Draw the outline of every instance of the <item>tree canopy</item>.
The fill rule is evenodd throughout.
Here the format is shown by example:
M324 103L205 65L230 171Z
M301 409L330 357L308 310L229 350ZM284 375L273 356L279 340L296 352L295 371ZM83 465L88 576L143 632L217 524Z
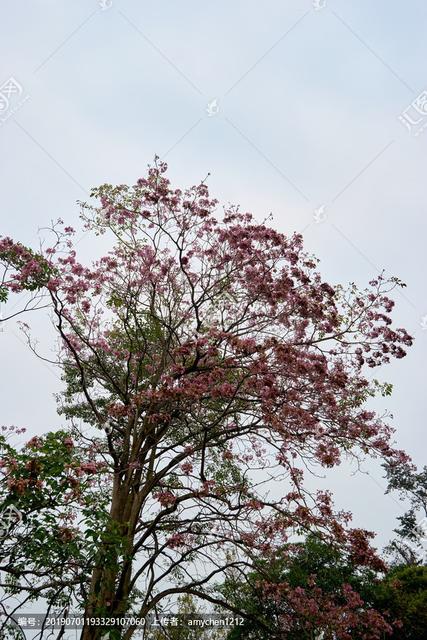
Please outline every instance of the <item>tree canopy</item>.
M59 222L52 227L54 241L37 252L10 238L0 238L0 263L4 269L1 288L2 301L18 292L29 296L21 315L40 309L48 312L60 341L55 364L61 368L64 386L57 402L66 427L31 440L21 452L6 445L2 457L1 497L20 506L24 521L13 530L17 546L1 560L5 589L23 597L46 598L50 606L82 601L87 616L118 615L128 611L143 617L186 594L211 605L239 611L217 591L222 578L230 571L242 576L257 565L259 557L275 559L276 550L313 531L327 544L337 545L358 565L377 569L383 566L370 544L372 533L350 526L351 514L335 511L330 491L309 492L303 480L306 470L337 466L344 459L374 456L398 466L407 462L407 456L392 446L393 427L366 404L377 393L389 394L390 387L371 380L366 371L402 357L413 341L405 329L392 326L392 291L402 283L381 273L364 288L325 283L318 270L318 261L304 251L301 235L285 236L232 205L220 210L204 182L185 190L171 187L164 163L158 162L134 185L103 185L92 192L97 204L81 204L86 231L109 250L90 264L79 262L74 229ZM85 626L83 640L100 638L104 629ZM36 351L28 324L21 324L32 349ZM37 536L45 536L40 558L35 548ZM54 571L40 571L41 556Z

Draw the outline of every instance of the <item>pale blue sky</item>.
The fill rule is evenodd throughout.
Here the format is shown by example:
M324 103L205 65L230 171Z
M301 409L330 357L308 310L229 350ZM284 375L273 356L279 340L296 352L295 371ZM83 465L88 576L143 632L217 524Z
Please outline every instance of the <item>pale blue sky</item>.
M3 0L0 11L2 24L0 85L13 76L22 88L22 94L12 96L0 122L2 235L10 235L30 244L37 241L37 228L59 216L75 224L79 210L74 203L100 182L134 182L156 153L168 160L172 177L182 187L210 174L211 192L223 202L237 202L260 218L272 211L276 227L285 233L304 230L306 247L321 258L322 271L331 282L354 280L362 285L383 268L408 282L403 296L397 296L396 320L417 337L410 355L382 372L382 377L395 383L395 393L385 404L394 414L400 444L421 464L425 447L427 308L425 291L426 173L427 132L411 136L397 117L427 86L426 0L400 2L387 0L333 0L314 2L310 0L275 1L234 0L198 1L76 0ZM58 380L46 366L34 360L17 338L17 331L10 324L0 335L2 354L2 422L27 425L32 432L41 432L59 425L51 395L58 387ZM389 537L400 507L382 492L381 470L370 464L371 476L352 477L345 465L332 481L339 505L354 509L356 523L378 531L381 544ZM209 117L206 107L215 98L219 112ZM87 257L92 249L84 237L79 246Z

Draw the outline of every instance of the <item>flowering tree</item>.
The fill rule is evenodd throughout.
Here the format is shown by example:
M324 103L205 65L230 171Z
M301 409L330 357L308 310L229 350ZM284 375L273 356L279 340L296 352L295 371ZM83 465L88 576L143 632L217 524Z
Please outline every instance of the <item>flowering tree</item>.
M71 581L77 580L87 616L116 615L131 611L142 617L184 594L235 611L214 587L226 571L246 572L261 554L268 555L295 535L311 531L341 546L359 563L375 567L380 562L370 546L368 532L349 528L350 514L335 512L329 492L310 493L304 485L304 469L338 466L343 456L377 456L400 465L407 457L391 446L392 430L385 419L366 408L366 401L377 392L389 393L389 386L367 381L365 370L404 356L411 339L404 329L392 328L390 291L402 283L380 275L365 289L328 285L317 272L317 261L304 252L300 234L288 238L234 206L226 207L220 220L215 214L218 205L203 182L185 191L171 187L164 163L157 163L133 186L102 186L92 192L100 205L81 205L87 231L110 243L110 250L90 265L80 264L73 242L73 228L54 225L55 243L37 253L8 238L0 239L0 259L5 269L0 291L4 302L10 292L27 292L31 299L22 311L48 306L62 345L56 362L63 370L64 391L58 401L70 432L55 435L62 462L53 474L59 476L57 510L77 523L65 534L69 542L64 560L73 567L53 595L45 578L37 574L37 556L30 556L26 571L36 577L34 582L14 574L14 592L66 600L77 595ZM48 481L41 472L39 485L29 482L26 464L43 464L44 448L55 439L51 434L27 447L36 453L13 462L11 451L3 457L3 494L10 500L20 499L23 510L37 492L47 492ZM86 626L81 637L85 640L101 637L103 628ZM13 574L13 566L4 562L1 568ZM33 349L28 325L22 326Z
M303 542L285 545L268 559L260 558L256 570L247 574L243 581L240 576L231 576L223 583L222 590L227 599L250 613L257 613L256 617L262 624L249 620L241 626L237 626L227 635L227 640L263 640L267 638L285 638L289 640L311 640L319 638L339 638L351 640L359 640L366 637L384 637L392 632L392 628L400 626L400 610L396 616L396 608L388 606L378 607L378 591L383 589L382 574L364 566L360 566L341 551L340 547L324 543L314 535L309 535Z

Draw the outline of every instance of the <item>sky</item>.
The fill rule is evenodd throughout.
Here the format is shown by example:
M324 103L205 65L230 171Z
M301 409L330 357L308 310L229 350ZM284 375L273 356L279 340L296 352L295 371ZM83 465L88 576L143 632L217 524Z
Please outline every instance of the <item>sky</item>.
M3 0L1 4L2 37L0 41L0 157L1 235L7 235L37 248L40 228L59 217L78 227L78 200L87 200L91 188L105 182L134 183L157 154L168 162L171 180L182 188L206 177L212 194L224 203L236 203L262 221L271 211L275 228L285 233L302 232L307 250L319 256L322 275L331 283L354 281L362 286L383 269L408 284L396 297L395 320L416 338L408 356L376 373L394 385L394 395L377 405L393 413L397 442L419 465L425 462L427 303L425 287L427 104L426 40L427 10L426 0L357 0L218 0L214 2L123 0ZM32 356L13 322L0 332L2 408L1 423L26 426L31 435L62 426L52 395L61 388L58 372ZM339 506L353 511L355 524L378 532L377 544L386 544L404 506L385 492L381 467L369 462L360 474L344 463L331 477L311 481L332 486ZM42 352L47 353L51 336L35 317ZM78 248L87 260L94 248L83 234Z

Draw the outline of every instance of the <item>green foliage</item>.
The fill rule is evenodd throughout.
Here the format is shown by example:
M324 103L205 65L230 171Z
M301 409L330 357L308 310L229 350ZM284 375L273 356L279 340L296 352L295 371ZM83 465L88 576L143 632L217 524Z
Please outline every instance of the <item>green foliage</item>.
M426 639L427 621L427 566L396 566L375 589L376 606L384 611L388 609L394 618L399 619L402 624L401 628L396 628L389 640L422 640Z
M393 563L398 566L402 564L421 564L425 557L427 510L427 466L418 471L410 462L400 465L385 464L388 483L387 493L397 492L401 499L409 501L409 508L403 515L398 517L399 525L394 531L398 536L386 547L387 554L391 555Z
M0 503L3 508L12 505L22 514L22 521L13 528L3 544L2 555L6 574L7 592L19 594L22 577L29 571L33 574L34 594L40 587L46 597L50 592L43 585L59 582L63 588L54 590L51 595L55 604L61 603L66 592L70 593L74 589L84 589L85 567L90 567L99 545L101 532L108 518L108 498L102 494L93 477L78 472L81 463L88 458L85 452L73 444L69 432L59 430L34 438L22 448L16 448L7 442L5 436L0 436L0 448L4 475L0 483ZM92 540L88 540L90 530L94 533ZM80 580L75 580L76 572L80 572Z
M8 297L8 290L6 287L2 286L0 286L0 302L3 303L7 301Z
M298 587L307 588L313 575L317 576L315 584L339 604L341 596L341 588L344 583L348 584L361 595L366 605L373 606L375 598L375 586L378 578L373 571L363 568L356 568L340 550L327 544L314 535L309 535L305 542L298 545L296 553L288 554L289 549L286 545L281 553L272 560L260 559L257 570L248 574L244 582L240 575L227 580L220 589L226 600L246 612L248 619L244 625L236 627L228 633L227 640L269 640L275 637L275 621L277 614L277 608L274 602L267 600L258 585L262 580L275 584L286 583L293 589ZM314 640L313 632L309 631L305 634L299 630L288 634L286 640Z
M248 575L244 583L241 578L229 579L221 586L221 591L228 601L241 608L252 618L241 627L237 627L228 634L227 640L269 640L275 636L261 626L268 626L275 617L275 606L262 596L256 585L257 581L268 579L273 583L287 582L292 588L299 587L306 588L312 575L316 575L316 584L325 592L337 598L340 587L345 582L361 595L365 607L371 607L386 616L395 625L390 640L425 640L427 625L427 567L413 565L396 567L381 579L371 571L354 567L343 555L340 551L322 542L314 536L309 536L305 543L301 545L299 554L290 558L285 555L276 558L273 562L261 561L257 571ZM299 632L295 635L289 634L286 640L312 640L311 631L305 636ZM262 623L257 626L255 619Z

